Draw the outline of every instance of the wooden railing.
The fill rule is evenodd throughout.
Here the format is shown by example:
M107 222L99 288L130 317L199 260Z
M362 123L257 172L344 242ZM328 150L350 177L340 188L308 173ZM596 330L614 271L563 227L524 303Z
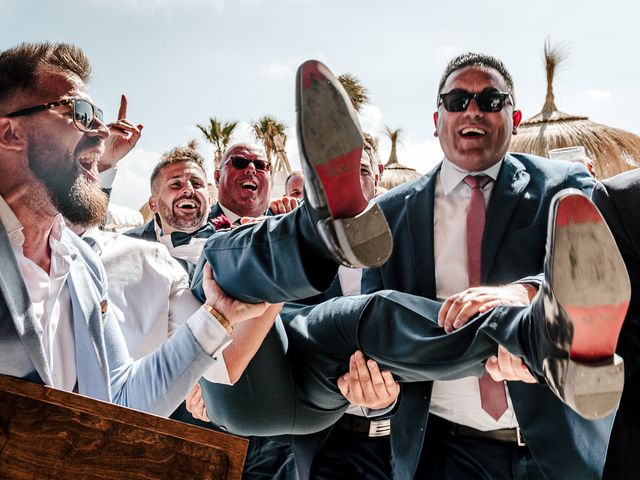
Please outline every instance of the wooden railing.
M153 479L190 480L211 479L240 480L249 442L242 438L197 427L51 388L0 375L0 479L24 480L43 479Z

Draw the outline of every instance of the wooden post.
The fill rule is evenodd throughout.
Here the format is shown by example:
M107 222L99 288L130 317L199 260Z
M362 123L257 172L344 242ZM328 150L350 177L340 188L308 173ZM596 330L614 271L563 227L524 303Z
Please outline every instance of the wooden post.
M0 375L0 478L10 478L15 480L50 479L183 479L188 480L211 479L237 480L241 479L248 443L246 439L201 428L21 380Z

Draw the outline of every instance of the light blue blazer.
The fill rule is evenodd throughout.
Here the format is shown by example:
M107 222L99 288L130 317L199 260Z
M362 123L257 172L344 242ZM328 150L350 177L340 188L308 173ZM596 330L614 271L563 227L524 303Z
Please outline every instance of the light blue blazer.
M105 271L95 252L70 230L64 229L63 240L72 251L70 272L66 282L70 293L73 321L78 392L83 395L160 415L168 416L177 407L204 372L214 361L200 346L187 326L183 325L157 350L136 362L130 357L117 321L108 311L107 288ZM42 327L35 319L30 299L5 228L0 221L0 257L2 266L0 270L0 373L48 385L52 385L51 372L45 359Z

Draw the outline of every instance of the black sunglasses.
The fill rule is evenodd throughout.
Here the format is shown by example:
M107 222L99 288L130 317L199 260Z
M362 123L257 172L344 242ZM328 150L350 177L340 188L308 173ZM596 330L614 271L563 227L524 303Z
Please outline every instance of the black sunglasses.
M512 97L510 93L495 91L483 91L475 93L471 93L464 90L453 90L453 91L439 95L439 101L438 105L443 104L444 108L449 112L461 112L466 111L472 99L475 99L479 109L483 112L500 112L508 100L513 105Z
M5 115L7 117L15 117L28 115L60 106L67 105L71 105L73 110L73 117L74 125L80 130L84 132L91 131L95 118L103 122L103 114L102 110L86 100L78 98L71 98L19 110Z
M256 170L261 171L265 171L269 172L271 168L271 163L267 161L261 160L251 160L241 156L232 156L228 162L232 164L234 168L242 170L246 168L252 162Z

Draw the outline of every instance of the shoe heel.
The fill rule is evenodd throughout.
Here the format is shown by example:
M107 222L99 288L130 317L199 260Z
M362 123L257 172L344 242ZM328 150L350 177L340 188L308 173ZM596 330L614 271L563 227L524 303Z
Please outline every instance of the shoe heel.
M378 204L372 203L362 212L353 218L332 220L331 222L323 221L319 223L320 231L326 242L334 238L339 244L334 246L341 256L338 260L347 266L360 268L377 267L385 263L391 254L393 246L393 240L385 217ZM331 235L331 228L336 236Z
M606 362L596 363L581 363L569 360L566 372L564 392L560 396L565 402L584 418L592 420L602 418L614 412L618 405L621 397L624 384L624 365L621 357L615 355Z

